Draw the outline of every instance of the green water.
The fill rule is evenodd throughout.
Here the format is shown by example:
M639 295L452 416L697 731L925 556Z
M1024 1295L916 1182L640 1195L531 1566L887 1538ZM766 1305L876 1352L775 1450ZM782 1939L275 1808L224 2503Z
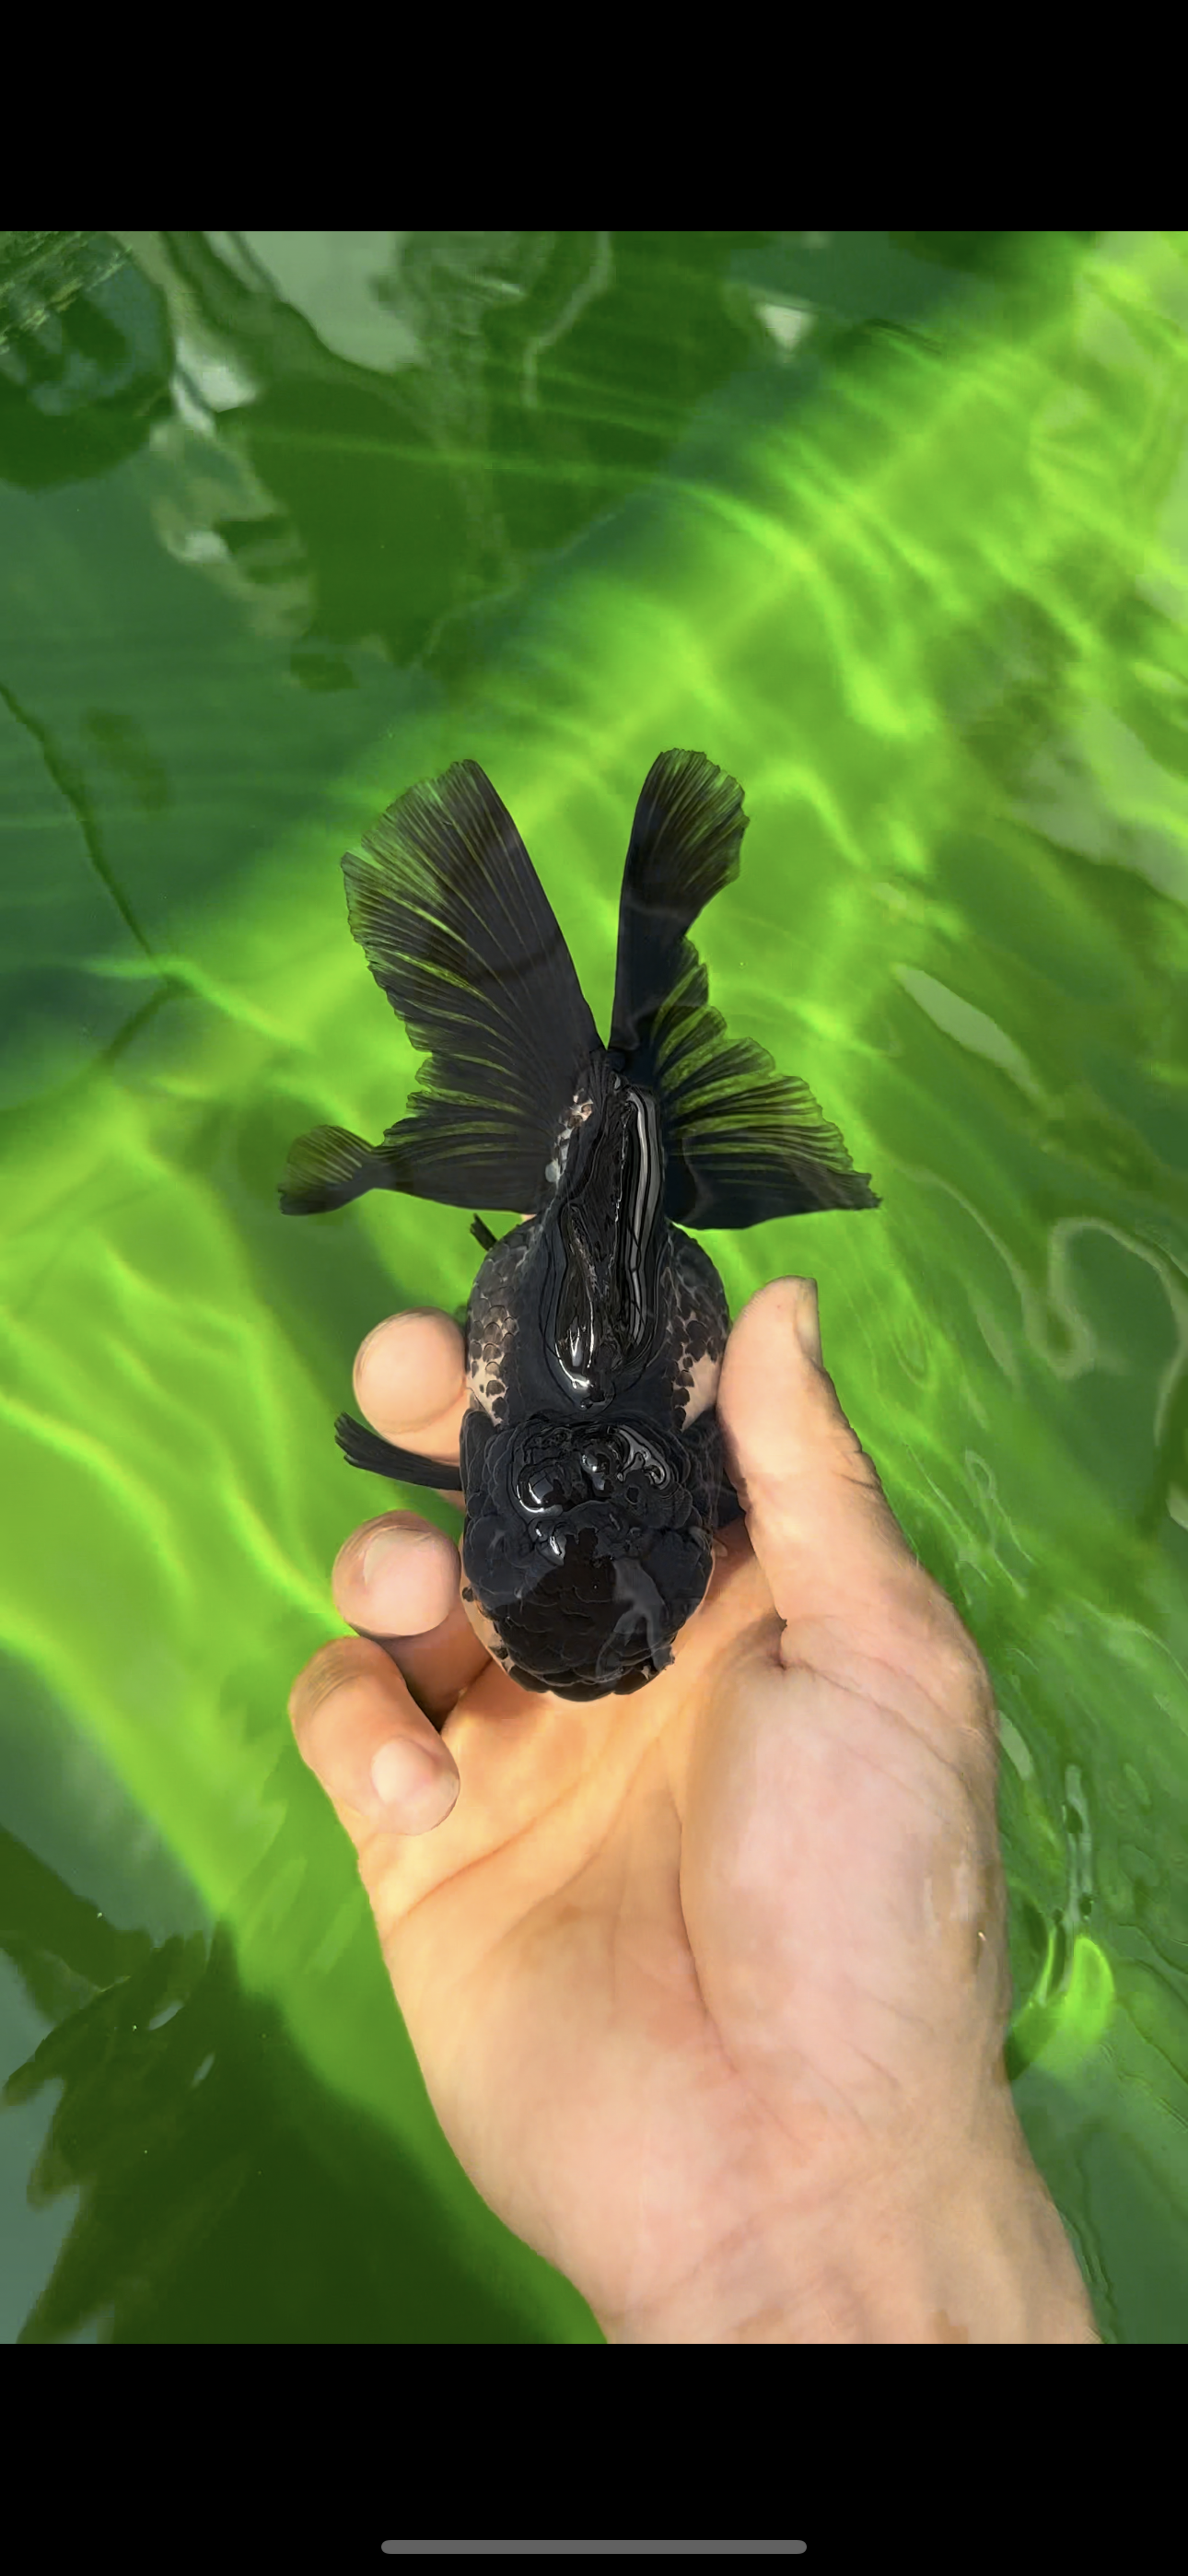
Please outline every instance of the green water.
M1012 1899L1015 2097L1112 2341L1182 2341L1188 2316L1188 1609L1188 1249L1184 1179L1188 833L1188 256L1163 235L57 235L0 235L0 1321L1 2063L0 2337L38 2341L599 2341L582 2301L489 2215L441 2141L388 1987L350 1849L291 1744L284 1703L296 1668L335 1629L328 1568L377 1491L340 1463L329 1435L362 1333L402 1303L460 1303L476 1263L466 1215L380 1196L302 1226L280 1219L274 1191L290 1138L324 1119L373 1136L399 1114L416 1061L347 935L338 854L410 780L477 757L514 813L605 1019L619 876L635 794L658 750L696 746L744 781L751 820L741 878L698 929L716 1004L813 1087L884 1201L876 1218L813 1217L706 1239L734 1305L782 1270L818 1276L827 1362L907 1531L981 1641L1003 1713L1002 1821Z

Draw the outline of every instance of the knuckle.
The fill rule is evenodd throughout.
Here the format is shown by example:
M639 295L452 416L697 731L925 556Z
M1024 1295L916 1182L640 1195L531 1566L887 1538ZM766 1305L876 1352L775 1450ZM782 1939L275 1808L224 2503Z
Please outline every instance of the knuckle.
M993 1716L994 1698L988 1671L980 1651L948 1598L937 1592L929 1622L928 1649L929 1668L937 1695L979 1721Z

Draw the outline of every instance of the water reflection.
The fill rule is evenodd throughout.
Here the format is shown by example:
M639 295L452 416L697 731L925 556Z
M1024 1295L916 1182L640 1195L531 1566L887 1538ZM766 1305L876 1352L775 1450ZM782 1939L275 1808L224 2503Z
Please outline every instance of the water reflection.
M14 2105L44 2121L33 2188L68 2218L29 2338L419 2340L583 2334L527 2259L495 2297L419 2102L348 1866L287 1746L283 1690L329 1618L325 1572L357 1502L327 1480L321 1438L353 1343L397 1302L465 1295L467 1233L404 1218L291 1243L272 1191L287 1138L329 1112L371 1133L397 1112L410 1067L390 1029L363 1016L337 909L335 858L373 806L459 752L483 753L530 825L603 991L612 929L599 830L665 742L702 742L746 779L756 818L743 878L705 942L715 1001L828 1097L881 1176L880 1234L858 1252L793 1227L726 1247L732 1303L778 1268L818 1270L829 1361L913 1540L967 1614L989 1658L1002 1714L1019 2096L1108 2323L1130 2340L1156 2332L1187 2198L1183 2160L1186 1459L1182 1009L1186 954L1183 674L1188 428L1182 255L1158 237L550 233L0 235L0 786L7 836L3 1015L5 1625L21 1671L42 1674L188 1858L206 1913L149 1921L132 1881L100 1932L49 1749L39 1816L0 1853L24 2006L44 2027L12 2049ZM43 1740L12 1700L5 1763ZM51 1568L61 1547L83 1573L69 1602Z

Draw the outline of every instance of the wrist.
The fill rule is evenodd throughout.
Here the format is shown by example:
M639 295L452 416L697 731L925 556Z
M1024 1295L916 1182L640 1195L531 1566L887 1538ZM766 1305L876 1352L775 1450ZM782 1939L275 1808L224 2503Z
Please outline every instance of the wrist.
M1010 2127L997 2149L982 2147L961 2171L912 2190L894 2173L810 2216L801 2208L769 2214L650 2312L603 2325L609 2342L962 2343L1095 2343L1099 2340L1081 2274L1053 2204L1010 2113Z

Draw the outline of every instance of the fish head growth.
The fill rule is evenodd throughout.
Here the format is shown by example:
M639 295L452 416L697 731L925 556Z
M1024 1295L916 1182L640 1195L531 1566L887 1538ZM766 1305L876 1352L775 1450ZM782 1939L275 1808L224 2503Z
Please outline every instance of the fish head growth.
M673 1639L704 1596L712 1567L714 1470L703 1441L689 1444L667 1428L615 1410L596 1420L538 1414L502 1429L475 1408L464 1417L460 1453L468 1514L462 1552L464 1577L499 1638L496 1651L505 1671L523 1686L579 1701L639 1689L671 1662Z

